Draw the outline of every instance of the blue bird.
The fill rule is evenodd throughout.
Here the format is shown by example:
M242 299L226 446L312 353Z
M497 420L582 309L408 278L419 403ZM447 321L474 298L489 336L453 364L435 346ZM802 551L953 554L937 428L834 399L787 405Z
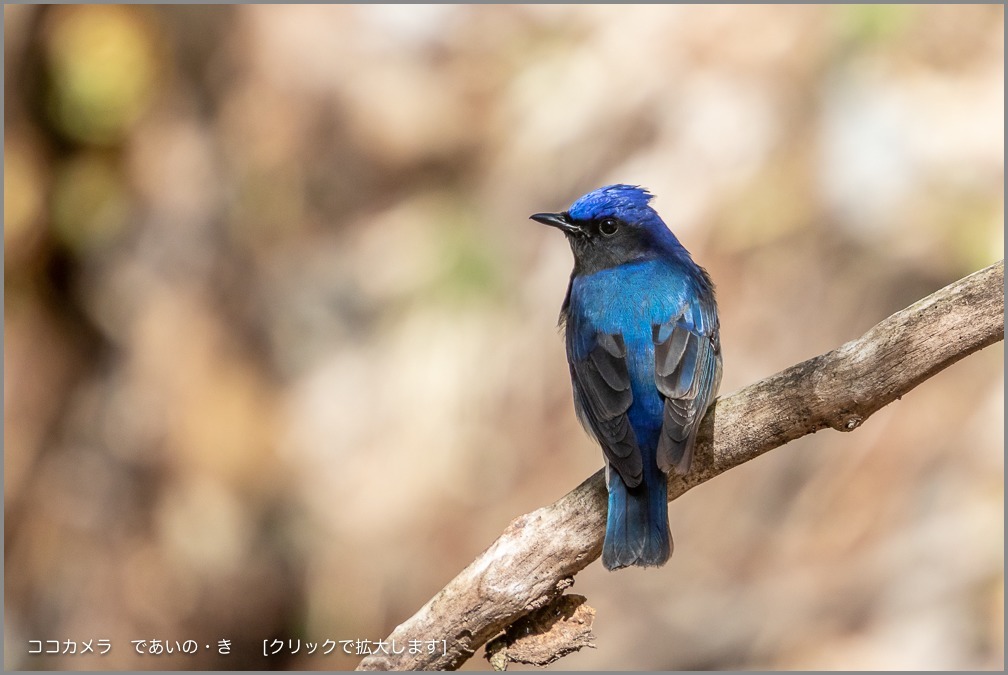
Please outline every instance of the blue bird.
M668 560L672 549L667 510L667 476L671 470L683 475L689 471L698 428L719 387L722 369L718 319L713 283L649 204L653 196L641 187L619 184L599 188L578 199L566 212L532 214L531 219L564 231L573 252L574 265L559 321L563 325L576 413L584 426L603 448L609 497L607 522L602 558L605 568L613 570L629 566L660 566Z

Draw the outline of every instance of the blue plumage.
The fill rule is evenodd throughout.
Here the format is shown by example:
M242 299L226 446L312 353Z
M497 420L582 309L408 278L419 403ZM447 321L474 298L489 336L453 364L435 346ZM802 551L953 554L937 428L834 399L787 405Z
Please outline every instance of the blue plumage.
M602 563L608 568L664 565L673 549L667 519L667 473L687 473L699 424L717 392L721 376L719 329L713 284L649 204L653 195L638 186L610 185L583 195L566 212L534 214L531 218L565 232L574 254L574 268L561 312L576 408L580 420L602 447L606 463L609 506Z

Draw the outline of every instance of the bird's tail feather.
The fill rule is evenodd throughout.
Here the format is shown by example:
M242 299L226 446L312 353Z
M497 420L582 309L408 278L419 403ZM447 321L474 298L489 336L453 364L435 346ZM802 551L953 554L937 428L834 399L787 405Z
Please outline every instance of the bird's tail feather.
M667 506L667 480L665 475L655 467L650 471L646 469L643 479L637 487L629 488L615 471L610 475L607 524L602 557L604 566L610 570L631 566L661 566L668 560L672 550L672 541L668 523Z

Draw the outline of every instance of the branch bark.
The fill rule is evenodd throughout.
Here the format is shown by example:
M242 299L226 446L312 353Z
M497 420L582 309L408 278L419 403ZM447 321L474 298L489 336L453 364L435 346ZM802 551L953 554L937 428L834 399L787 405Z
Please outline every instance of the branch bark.
M858 428L869 416L961 358L1004 338L1004 283L1003 260L942 289L882 321L858 339L720 398L707 414L700 431L691 472L685 477L673 477L668 485L670 502L695 486L783 444L827 427L846 432ZM403 646L411 639L445 641L446 648L432 653L373 654L362 660L357 670L451 670L463 664L481 646L521 618L556 601L573 582L573 576L601 555L607 500L603 471L599 471L553 504L516 518L497 540L409 619L395 628L387 640Z

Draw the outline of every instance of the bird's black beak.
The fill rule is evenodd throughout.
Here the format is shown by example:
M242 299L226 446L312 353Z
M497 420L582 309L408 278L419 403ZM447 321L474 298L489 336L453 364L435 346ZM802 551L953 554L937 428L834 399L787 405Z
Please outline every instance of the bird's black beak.
M530 219L549 226L555 227L567 233L581 233L581 228L574 224L567 212L559 213L537 213L530 216Z

